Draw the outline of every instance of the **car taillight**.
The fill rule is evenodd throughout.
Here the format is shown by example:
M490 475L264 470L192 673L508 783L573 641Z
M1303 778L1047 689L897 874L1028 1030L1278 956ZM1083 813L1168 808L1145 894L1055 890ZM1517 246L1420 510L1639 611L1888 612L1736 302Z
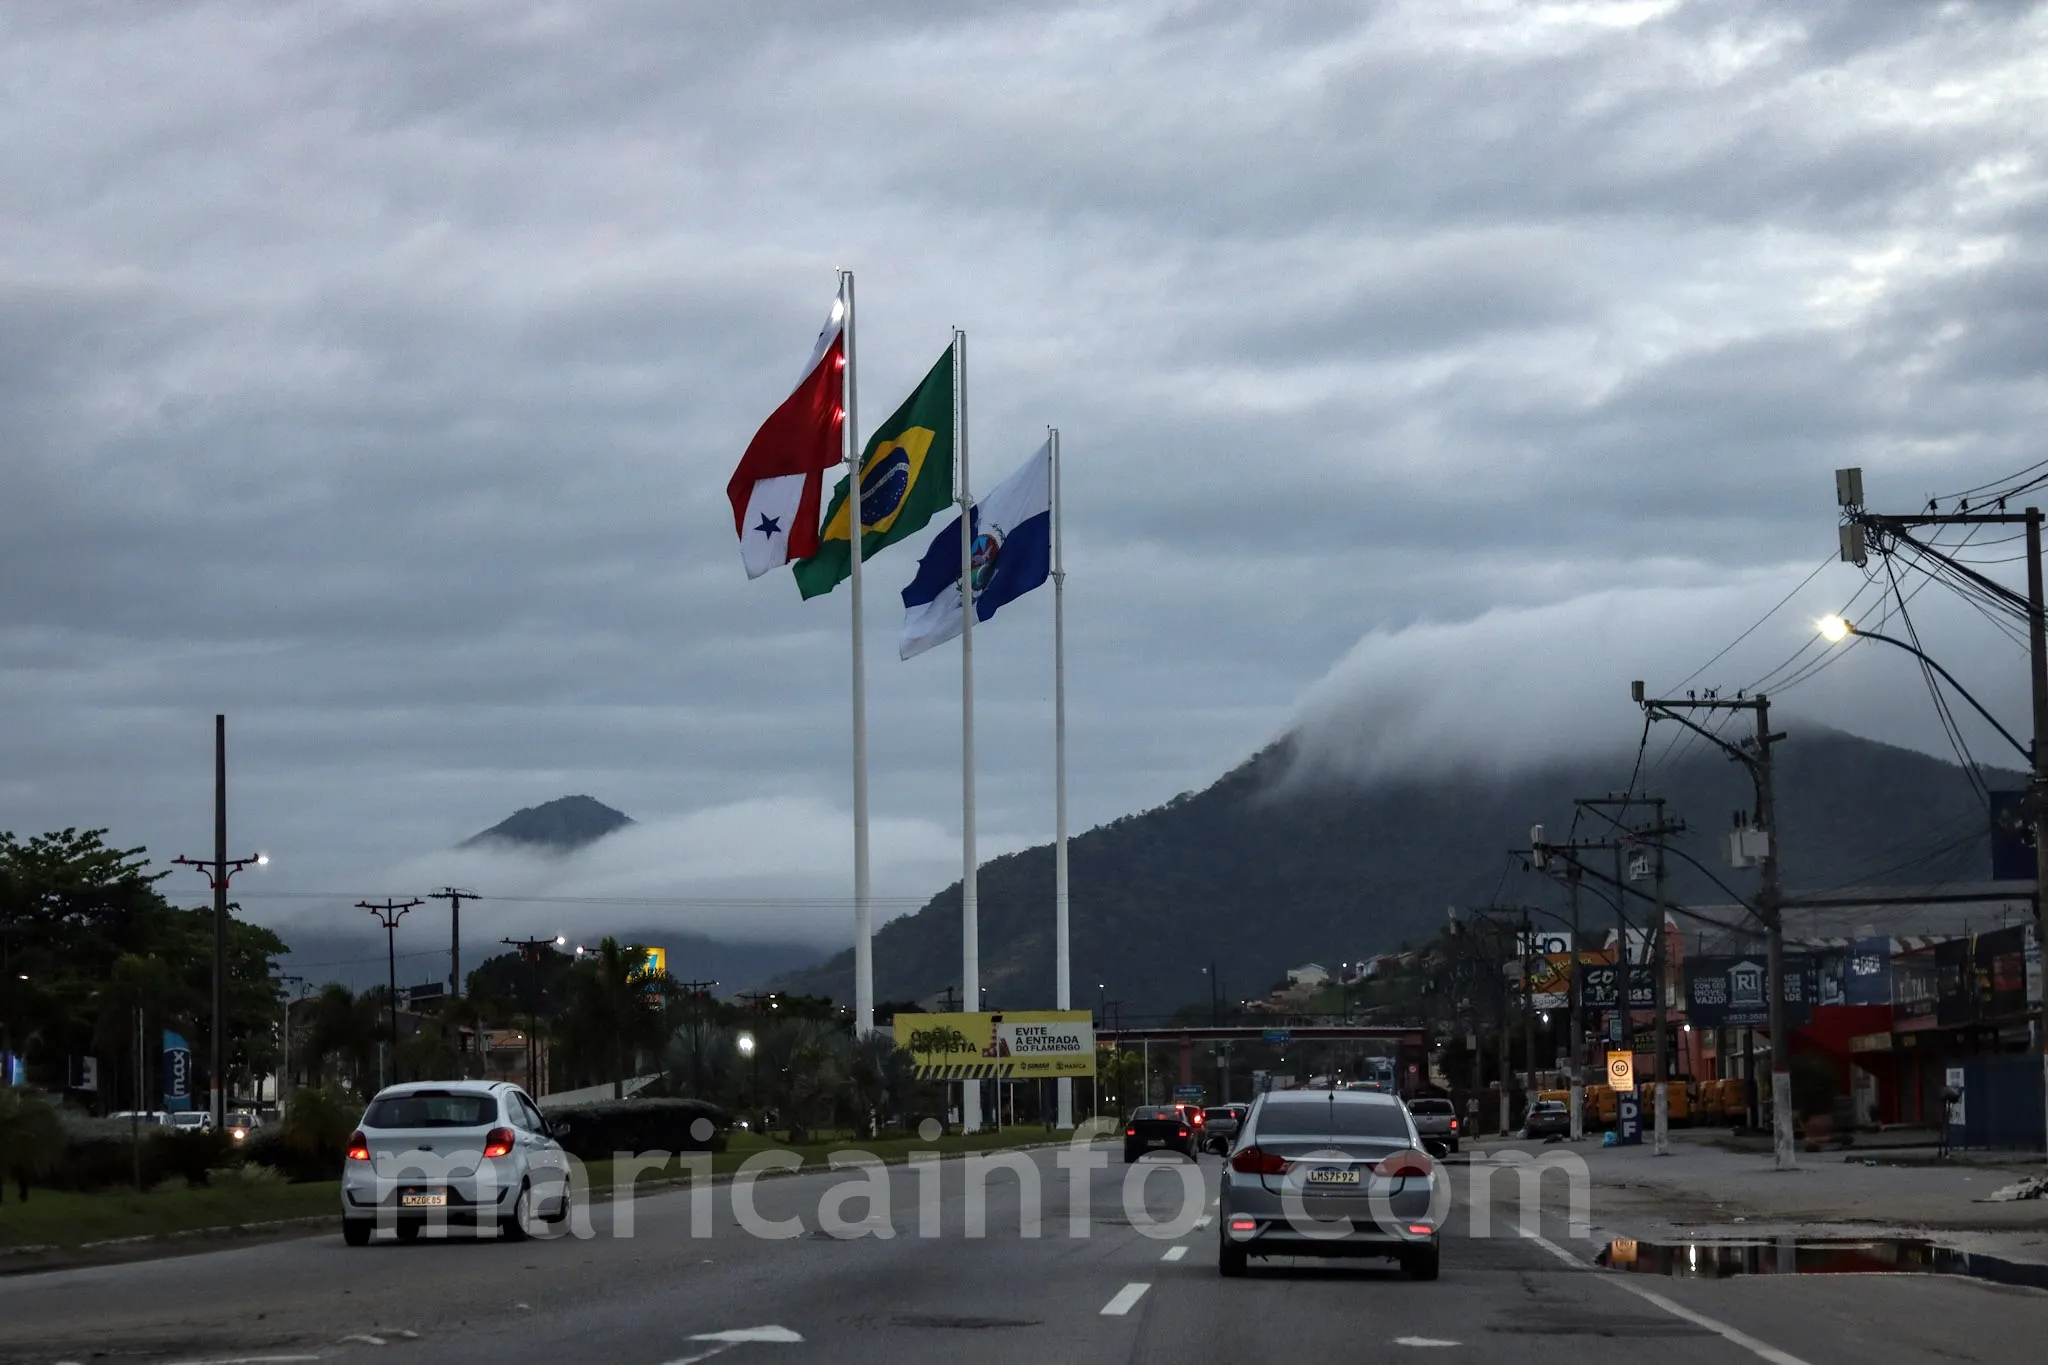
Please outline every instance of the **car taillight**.
M1203 1113L1199 1111L1193 1111L1190 1116L1192 1124L1199 1126L1205 1122L1205 1117Z
M1458 1121L1454 1118L1450 1120L1449 1127L1450 1131L1455 1133L1458 1129Z
M1434 1230L1429 1224L1412 1224L1407 1227L1410 1235L1427 1236L1432 1234Z
M1184 1138L1190 1135L1189 1129L1183 1126L1178 1129L1178 1136Z
M1136 1131L1135 1127L1127 1127L1125 1131L1125 1136L1136 1136Z
M1427 1177L1432 1173L1433 1165L1425 1154L1411 1150L1405 1150L1394 1154L1384 1159L1373 1168L1376 1174L1387 1177Z
M347 1153L347 1159L353 1161L368 1161L371 1157L366 1136L360 1129L350 1136Z
M501 1127L490 1130L486 1137L482 1155L486 1159L506 1157L511 1153L515 1140L515 1135L510 1128Z
M1289 1161L1277 1154L1264 1151L1254 1145L1237 1150L1231 1157L1231 1167L1233 1171L1243 1174L1274 1175L1284 1174L1290 1167Z

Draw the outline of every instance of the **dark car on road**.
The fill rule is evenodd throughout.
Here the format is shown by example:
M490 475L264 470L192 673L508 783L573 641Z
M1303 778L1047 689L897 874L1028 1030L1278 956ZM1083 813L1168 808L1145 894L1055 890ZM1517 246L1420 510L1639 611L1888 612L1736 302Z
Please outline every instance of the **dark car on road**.
M1553 1100L1539 1100L1532 1105L1525 1119L1524 1136L1530 1138L1557 1136L1568 1136L1570 1129L1569 1110L1564 1102Z
M1202 1145L1208 1150L1227 1155L1234 1143L1249 1106L1241 1103L1206 1107L1203 1111L1204 1119Z
M1127 1121L1124 1133L1124 1158L1127 1164L1135 1162L1148 1151L1176 1151L1194 1160L1197 1153L1196 1127L1190 1123L1179 1106L1143 1106L1135 1110Z

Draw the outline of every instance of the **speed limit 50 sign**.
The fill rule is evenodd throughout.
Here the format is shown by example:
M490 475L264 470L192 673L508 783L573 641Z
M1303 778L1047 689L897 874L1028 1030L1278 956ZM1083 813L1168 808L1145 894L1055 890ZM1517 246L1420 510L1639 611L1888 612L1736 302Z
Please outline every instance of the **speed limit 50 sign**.
M1607 1084L1616 1091L1630 1091L1636 1088L1633 1070L1633 1054L1629 1052L1614 1051L1607 1054Z

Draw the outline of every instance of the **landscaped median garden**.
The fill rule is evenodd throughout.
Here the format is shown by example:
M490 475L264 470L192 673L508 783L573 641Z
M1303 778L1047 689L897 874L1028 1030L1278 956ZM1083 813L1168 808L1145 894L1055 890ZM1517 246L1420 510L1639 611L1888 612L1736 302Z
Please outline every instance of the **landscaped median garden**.
M9 1174L0 1212L0 1267L32 1268L46 1256L104 1249L110 1254L135 1255L134 1239L160 1239L167 1250L183 1243L183 1237L257 1232L340 1219L339 1171L359 1107L345 1094L308 1090L295 1097L282 1124L258 1130L241 1144L222 1135L143 1128L139 1153L126 1123L38 1116L35 1100L5 1091L0 1099L0 1168ZM563 1143L584 1165L591 1198L610 1199L619 1173L613 1152L643 1152L632 1179L638 1192L688 1183L691 1157L709 1156L714 1177L730 1175L752 1156L772 1150L791 1152L808 1168L825 1168L835 1153L861 1152L891 1163L915 1153L959 1154L1035 1145L1062 1139L1037 1125L976 1134L939 1133L930 1140L899 1129L864 1138L845 1131L809 1131L796 1143L734 1127L717 1107L686 1100L631 1100L558 1111L570 1124ZM29 1199L20 1199L15 1172L27 1175Z

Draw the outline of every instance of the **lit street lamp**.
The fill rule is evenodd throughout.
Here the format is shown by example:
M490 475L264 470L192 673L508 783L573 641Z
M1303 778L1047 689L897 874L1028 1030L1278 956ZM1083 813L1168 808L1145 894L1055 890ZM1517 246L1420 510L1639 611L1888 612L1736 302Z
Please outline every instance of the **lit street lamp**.
M1899 648L1911 654L1939 675L2009 744L2016 750L2031 769L2033 759L2031 750L2020 742L2008 731L1938 662L1910 643L1858 627L1855 623L1837 615L1829 615L1816 622L1821 637L1831 644L1837 644L1852 636L1879 641Z
M752 1059L752 1076L751 1091L757 1113L757 1122L759 1113L759 1062L755 1037L751 1032L743 1031L737 1035L736 1044L742 1056Z

